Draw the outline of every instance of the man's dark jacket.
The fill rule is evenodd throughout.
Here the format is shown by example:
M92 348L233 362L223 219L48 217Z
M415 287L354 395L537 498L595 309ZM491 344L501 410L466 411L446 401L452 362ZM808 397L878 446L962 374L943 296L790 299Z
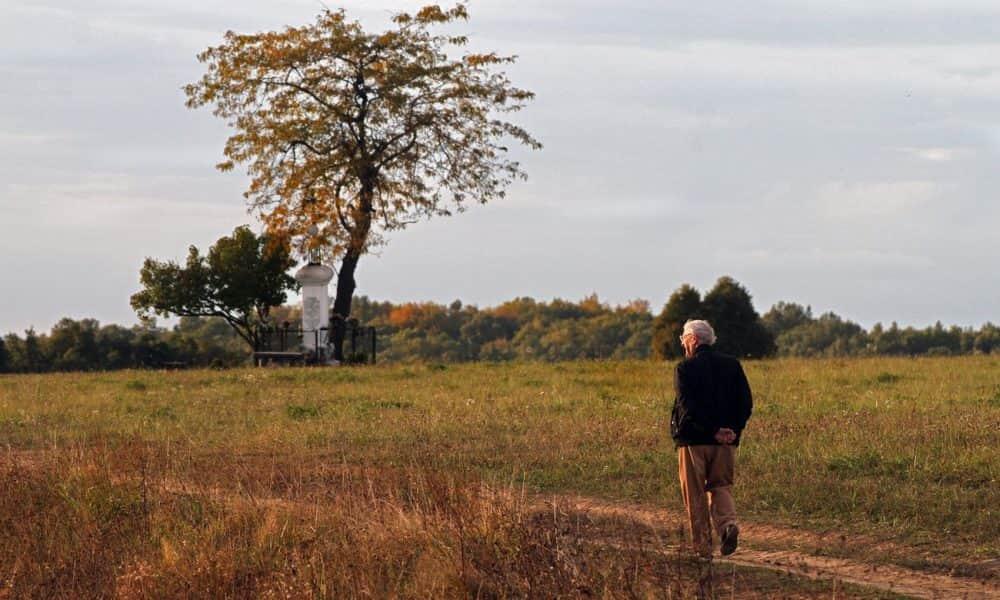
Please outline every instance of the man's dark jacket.
M675 373L675 401L671 416L671 434L677 446L706 445L719 445L713 436L721 428L731 428L736 434L736 441L731 445L738 445L740 435L752 413L752 395L749 385L739 361L734 357L714 351L711 346L700 345L696 349L694 355L678 364Z

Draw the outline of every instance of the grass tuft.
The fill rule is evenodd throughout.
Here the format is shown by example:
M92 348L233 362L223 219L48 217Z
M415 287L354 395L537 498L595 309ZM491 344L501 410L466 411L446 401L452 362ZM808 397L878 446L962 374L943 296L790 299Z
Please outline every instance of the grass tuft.
M322 407L314 405L313 406L303 405L288 405L286 411L289 417L295 420L301 420L315 418L319 417L322 412Z

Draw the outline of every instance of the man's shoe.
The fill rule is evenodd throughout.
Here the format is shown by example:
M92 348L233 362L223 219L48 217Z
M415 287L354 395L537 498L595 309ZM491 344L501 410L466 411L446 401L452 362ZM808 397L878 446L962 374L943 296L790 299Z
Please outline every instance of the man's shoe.
M728 556L734 553L737 548L739 530L736 525L731 524L726 526L722 533L720 550L722 556Z

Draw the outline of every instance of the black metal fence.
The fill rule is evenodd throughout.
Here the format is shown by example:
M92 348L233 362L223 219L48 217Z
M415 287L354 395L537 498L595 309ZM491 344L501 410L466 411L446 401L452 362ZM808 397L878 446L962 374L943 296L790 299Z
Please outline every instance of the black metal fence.
M332 322L331 341L340 333L343 337L343 346L344 362L351 364L375 364L377 352L377 336L375 327L361 326L355 319L345 320L335 318Z
M377 335L374 327L361 326L352 321L335 320L330 328L323 328L316 330L306 330L287 322L277 326L259 328L254 354L259 363L261 358L278 361L291 362L301 353L301 361L310 364L322 364L333 358L333 341L339 333L343 336L343 362L350 364L375 364L377 349Z

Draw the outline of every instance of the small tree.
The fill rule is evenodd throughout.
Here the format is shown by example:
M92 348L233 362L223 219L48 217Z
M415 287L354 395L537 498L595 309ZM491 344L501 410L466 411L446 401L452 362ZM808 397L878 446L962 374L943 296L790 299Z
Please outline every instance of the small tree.
M0 336L0 373L7 373L11 371L10 356L3 338Z
M172 261L160 262L147 257L139 275L144 289L131 297L131 305L143 319L156 315L164 316L217 317L224 319L251 348L256 348L260 343L258 327L267 322L270 310L286 301L288 290L297 288L297 283L287 272L296 262L291 258L288 244L281 239L255 235L246 225L235 229L231 237L221 237L209 250L207 256L202 256L195 246L191 246L184 267Z
M482 348L488 344L497 340L509 341L517 331L517 324L512 319L496 315L489 312L482 312L478 311L462 325L460 331L460 338L468 348L468 357L472 359L480 358Z
M690 319L698 318L702 310L701 296L697 289L688 284L684 284L671 295L660 314L653 320L653 328L652 341L654 355L661 359L669 359L683 357L684 352L679 340L685 322Z
M79 321L68 318L63 318L52 328L48 337L48 353L51 358L52 369L56 371L67 371L94 370L101 367L101 360L97 340L97 334L100 328L98 321L91 319L84 319Z
M988 322L975 335L973 343L973 352L987 354L1000 350L1000 327Z
M810 323L814 321L810 306L804 307L798 303L779 301L762 317L762 322L775 338L779 337L785 332Z
M401 229L425 217L450 214L472 202L484 203L503 197L508 183L525 176L518 163L506 158L508 140L538 149L542 146L523 129L499 117L521 109L534 95L514 86L497 67L515 62L515 58L491 53L469 53L450 59L449 51L467 45L467 37L434 33L430 28L469 18L461 3L448 11L431 5L413 14L396 14L393 27L383 32L366 32L359 22L349 22L343 10L322 12L313 25L256 34L226 33L224 43L198 55L208 70L198 82L185 87L189 107L210 106L236 130L225 145L221 171L245 163L252 181L245 195L271 232L299 240L300 251L326 247L331 258L340 260L333 310L335 318L348 319L355 288L355 273L360 257L385 240L383 233ZM334 335L335 358L342 359L342 335ZM305 236L312 226L317 226L320 234Z
M49 363L44 350L44 339L39 338L33 327L26 330L23 339L13 333L8 334L4 339L9 362L9 371L17 373L37 373L49 370Z
M133 347L135 335L134 331L121 326L112 324L106 325L99 330L97 337L98 351L101 357L101 368L111 370L122 369L135 366Z

